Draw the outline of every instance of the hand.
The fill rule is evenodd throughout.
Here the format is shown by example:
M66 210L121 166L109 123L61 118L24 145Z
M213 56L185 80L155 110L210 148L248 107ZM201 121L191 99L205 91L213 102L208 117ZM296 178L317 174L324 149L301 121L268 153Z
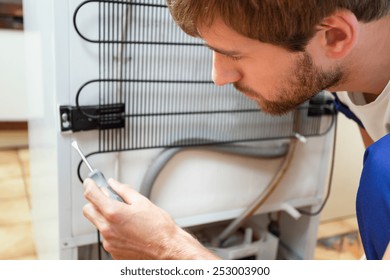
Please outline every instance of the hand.
M108 180L109 185L122 197L125 203L119 202L110 198L101 191L96 185L94 181L88 178L84 182L84 186L85 190L84 195L90 203L84 206L83 213L98 229L104 238L103 243L103 247L111 254L114 259L216 259L217 257L212 254L186 232L176 225L172 218L163 210L152 203L146 198L128 186L120 183L112 179Z

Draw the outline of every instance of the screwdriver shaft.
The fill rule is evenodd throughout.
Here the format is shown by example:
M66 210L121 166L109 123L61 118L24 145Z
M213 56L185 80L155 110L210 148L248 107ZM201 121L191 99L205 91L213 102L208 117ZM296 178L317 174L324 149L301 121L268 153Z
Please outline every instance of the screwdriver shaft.
M72 147L76 149L76 150L79 154L86 165L91 172L95 171L94 170L91 166L90 164L80 149L78 145L76 140L75 139L72 143Z

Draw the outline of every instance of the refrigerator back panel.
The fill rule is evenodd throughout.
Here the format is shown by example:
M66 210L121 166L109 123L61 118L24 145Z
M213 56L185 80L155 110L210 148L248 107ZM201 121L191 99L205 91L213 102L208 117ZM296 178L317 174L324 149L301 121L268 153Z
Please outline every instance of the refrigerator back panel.
M106 178L112 177L140 191L173 216L178 224L184 227L200 226L236 218L265 191L281 167L292 138L298 137L307 141L296 146L291 164L276 188L256 212L262 214L283 210L298 219L296 208L317 209L322 202L328 181L333 143L333 118L325 92L290 113L277 117L268 116L259 110L257 104L236 91L232 85L217 87L211 82L212 53L200 39L187 36L172 20L164 0L144 1L57 1L43 0L38 2L26 0L26 27L42 46L43 90L31 95L42 116L29 120L33 170L32 177L34 220L39 221L33 224L38 237L48 235L47 227L40 226L46 218L49 227L59 232L60 258L77 258L77 247L97 242L96 228L81 214L86 201L83 196L82 180L88 176L88 170L71 146L72 141L77 141L93 167L103 172ZM295 251L305 256L310 255L315 242L306 242L307 234L315 229L315 218L302 218L289 229L284 241ZM48 168L53 170L50 178L41 178ZM40 242L38 251L50 243ZM45 199L51 203L41 203Z
M73 27L70 31L71 82L75 107L80 110L81 116L98 122L98 131L84 133L86 137L76 132L73 137L89 149L88 159L108 176L130 184L139 190L149 167L162 151L168 148L184 148L166 166L156 180L149 198L168 211L181 225L186 226L232 218L242 211L269 183L281 163L281 159L262 159L212 151L211 145L238 143L242 146L277 149L297 133L306 137L324 135L332 124L332 117L312 116L310 104L306 104L295 111L279 117L268 116L259 110L257 104L236 91L232 86L216 87L211 80L212 52L204 46L200 39L189 37L177 27L170 16L164 1L85 1L74 6ZM325 137L310 139L304 148L298 148L298 160L311 161L311 179L307 179L307 169L296 163L291 171L290 180L269 200L270 204L286 200L316 197L318 192L318 179L324 176L321 172L325 167L319 157L327 152L321 147ZM91 227L80 214L83 196L79 190L73 194L74 234L81 234L90 231ZM88 111L88 106L104 107L122 105L125 111L107 116ZM80 166L76 177L85 178L88 172L76 155L72 155L74 166ZM123 128L111 128L103 126L110 119L123 119ZM313 155L313 149L319 150Z

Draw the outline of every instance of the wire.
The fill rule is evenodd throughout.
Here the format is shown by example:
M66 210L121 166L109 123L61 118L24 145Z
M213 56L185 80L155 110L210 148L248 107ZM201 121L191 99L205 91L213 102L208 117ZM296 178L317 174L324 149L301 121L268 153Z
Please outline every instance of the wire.
M226 241L228 237L236 231L248 218L252 216L255 212L268 198L279 185L280 181L283 179L286 172L291 163L295 150L297 143L298 139L291 139L288 151L279 169L270 182L253 203L251 203L247 209L229 224L223 232L218 235L217 239L218 245L222 245Z
M231 140L231 139L224 141L219 140L207 139L193 138L197 141L177 141L171 144L167 145L162 145L140 146L132 148L127 148L107 150L103 150L99 149L99 151L93 152L85 155L86 158L95 155L107 153L114 153L118 152L138 150L149 149L154 148L152 149L165 148L163 149L172 148L200 147L214 145L241 143L261 141L279 140L295 138L294 136L285 136L264 138L260 138L237 140ZM332 114L330 122L326 129L323 132L311 135L304 134L305 138L316 137L320 137L326 135L330 131L334 124L336 126L337 115ZM80 159L77 169L77 175L81 183L84 181L81 175L81 166L84 162Z
M331 187L333 179L333 175L335 159L336 144L337 128L337 114L334 118L334 137L332 154L332 158L330 171L328 185L327 192L324 200L319 209L313 212L309 212L301 209L298 210L301 214L309 216L315 216L319 214L322 211L326 204L330 196L331 191Z
M75 31L82 40L99 45L99 78L90 80L81 85L76 94L75 103L80 114L85 117L84 121L96 123L100 126L99 135L99 151L119 151L149 148L172 147L171 143L184 138L211 138L214 143L207 144L265 140L294 137L290 133L290 119L288 114L279 118L267 116L258 109L256 104L238 93L232 86L221 88L215 87L209 77L211 63L204 63L210 58L210 53L199 38L191 38L180 32L169 15L165 2L161 0L154 3L141 3L149 1L136 1L88 0L81 3L76 9L73 15L73 24ZM327 114L328 108L322 105L326 98L318 98L314 103L302 106L299 110L315 109L304 117L302 112L302 121L300 134L306 136L321 136L320 128L322 112ZM125 103L126 113L100 116L98 112L90 112L82 105L85 96L97 98L99 92L99 106ZM83 28L77 24L85 22L78 19L83 12L99 4L99 15L96 20L97 38L87 38ZM109 129L105 124L110 117L119 118L125 122L124 130ZM194 146L205 143L192 142L182 146ZM118 67L124 68L125 73L118 71ZM119 25L120 18L125 20ZM186 60L191 58L191 64Z

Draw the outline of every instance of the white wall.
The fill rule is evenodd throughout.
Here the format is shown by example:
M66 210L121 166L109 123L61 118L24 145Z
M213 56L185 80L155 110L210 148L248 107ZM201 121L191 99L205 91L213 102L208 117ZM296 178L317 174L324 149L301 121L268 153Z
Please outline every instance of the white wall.
M27 121L27 105L25 65L25 51L23 31L0 30L0 112L0 121Z

